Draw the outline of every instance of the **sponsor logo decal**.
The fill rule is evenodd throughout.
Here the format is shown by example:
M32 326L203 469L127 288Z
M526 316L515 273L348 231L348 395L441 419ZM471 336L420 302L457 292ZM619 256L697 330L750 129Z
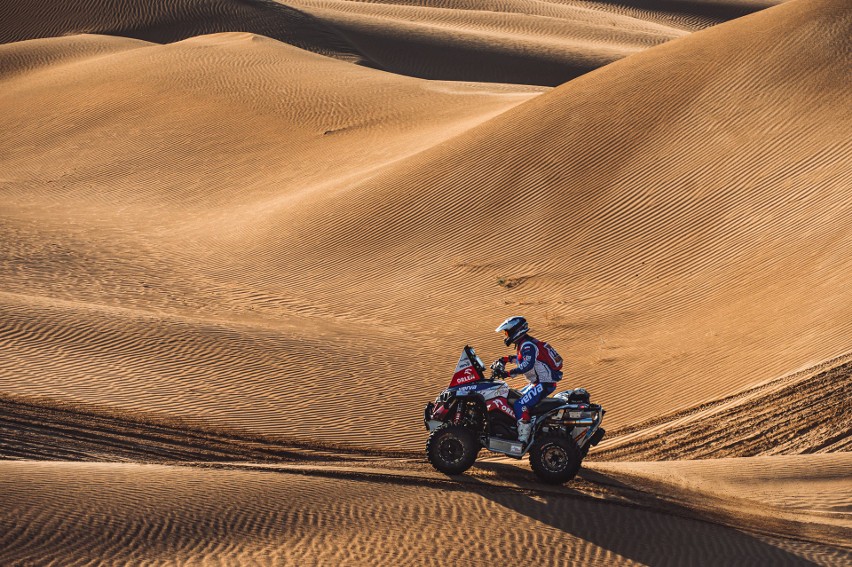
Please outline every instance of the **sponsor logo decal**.
M472 362L463 350L452 378L450 385L452 387L462 384L475 381L480 379Z
M465 352L462 352L456 368L456 373L464 369L472 366L472 362L467 356Z
M496 409L501 411L514 419L515 415L513 409L506 403L505 399L501 398L496 398L489 401L487 405L487 410L492 411Z
M460 384L462 384L479 379L473 367L469 366L463 370L460 374L458 372L454 377L454 381Z

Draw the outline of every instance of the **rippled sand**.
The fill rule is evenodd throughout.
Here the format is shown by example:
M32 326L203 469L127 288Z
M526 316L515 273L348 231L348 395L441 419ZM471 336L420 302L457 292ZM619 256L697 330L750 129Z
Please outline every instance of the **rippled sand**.
M495 0L298 1L60 2L11 2L0 24L0 451L0 510L0 563L162 562L420 564L436 556L469 563L690 564L849 564L849 397L852 324L852 120L849 85L852 9L842 0L622 2ZM464 480L444 478L423 465L422 405L444 387L463 344L473 344L486 361L508 353L491 329L518 312L567 359L565 387L585 386L606 409L609 434L574 485L547 491L533 482L528 466L487 459Z

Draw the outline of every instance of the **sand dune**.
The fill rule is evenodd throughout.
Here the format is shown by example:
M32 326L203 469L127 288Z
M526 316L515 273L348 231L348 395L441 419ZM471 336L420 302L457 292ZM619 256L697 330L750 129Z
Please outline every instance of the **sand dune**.
M523 491L464 485L464 490L440 491L424 486L327 479L268 471L212 470L137 464L0 462L0 485L10 496L0 514L0 556L6 563L23 560L76 562L215 561L267 564L291 563L356 565L373 562L378 555L389 563L412 565L439 554L447 561L484 565L511 561L548 562L558 558L589 565L636 564L683 565L712 557L723 565L774 564L780 565L841 564L849 559L849 553L825 545L745 533L722 526L572 494L527 495ZM495 532L494 517L502 518L500 526L512 526L511 533Z
M787 0L743 0L739 1L699 0L629 0L622 2L615 2L611 0L603 0L582 3L586 5L593 5L599 8L629 15L636 18L668 24L693 31L741 17L779 4Z
M23 400L0 400L0 426L5 433L0 451L6 458L63 459L50 464L36 461L0 462L0 485L8 496L0 508L0 558L5 562L91 561L233 561L263 563L292 562L296 556L310 564L370 562L370 558L413 564L438 553L485 565L511 557L546 562L555 556L586 564L679 564L695 562L704 554L719 564L842 564L849 560L849 453L662 463L590 463L570 488L534 484L528 469L485 459L463 477L449 478L430 469L420 456L278 442L224 430L205 430L180 422L138 421L138 415ZM514 529L495 545L470 547L471 542L487 542L495 527L487 518L497 518ZM171 463L167 466L139 465L139 461Z
M266 36L315 52L348 60L362 62L361 58L341 36L310 16L282 3L267 1L201 0L182 0L167 2L143 2L96 0L73 2L27 0L15 1L4 2L3 12L6 16L0 26L0 44L39 38L88 34L106 34L161 43L168 43L210 33L234 31L248 32Z
M703 490L740 507L749 506L753 509L762 507L775 508L771 515L782 516L789 513L822 515L819 522L832 523L852 530L852 520L848 513L852 504L852 481L848 474L851 455L846 453L788 457L756 457L744 459L717 459L693 461L610 463L594 463L593 470L666 483L688 490ZM802 484L808 485L804 491Z
M852 363L847 356L818 367L760 385L722 399L667 416L658 416L646 423L633 424L621 430L610 431L612 435L593 452L594 458L609 460L646 460L685 459L849 451L852 440L849 433L852 428L851 400L846 394L852 384Z
M849 120L843 76L851 18L837 19L832 3L801 3L782 6L643 52L572 81L442 145L393 166L348 191L352 200L322 200L321 214L300 222L298 248L268 253L267 262L315 272L328 297L357 296L371 318L403 312L406 335L441 327L449 346L473 337L475 345L493 345L494 337L481 322L521 310L569 354L569 383L586 385L604 397L621 425L682 404L687 406L849 351L848 250ZM335 290L332 281L343 263L347 277ZM413 284L419 293L406 296L398 291ZM360 211L370 210L369 233ZM451 366L451 351L436 369ZM284 284L291 290L301 284L295 277ZM816 41L813 29L827 29ZM761 43L783 35L782 43ZM435 391L446 378L435 376ZM771 58L748 55L771 51ZM347 206L357 198L363 209ZM358 249L341 244L357 240ZM503 351L484 350L489 358Z
M27 0L11 4L4 12L11 15L0 27L0 43L86 33L117 35L165 44L215 32L246 32L262 35L314 52L410 76L444 80L503 82L553 86L627 55L693 31L770 6L779 0L748 0L720 3L700 0L646 5L640 2L532 2L528 0L504 2L356 2L340 0L312 0L296 2L217 0L189 0L139 3L96 0L78 3Z
M850 363L846 362L824 371L814 371L772 382L729 397L633 426L609 431L609 437L589 454L590 461L654 461L764 455L849 452L848 399L841 394L849 387ZM421 451L354 448L331 439L322 444L316 439L297 439L247 433L244 428L212 428L203 420L157 416L156 405L137 404L118 411L101 405L62 402L50 397L0 397L4 435L1 454L7 457L58 460L121 460L153 462L190 461L220 461L309 460L304 450L324 451L329 450L345 455L356 453L422 459ZM250 416L246 416L244 424L251 424Z
M166 563L339 564L506 563L847 565L852 562L849 488L852 231L852 116L849 99L852 10L844 0L503 1L182 0L178 2L7 2L0 32L0 394L0 564ZM485 456L464 478L439 475L423 460L422 406L445 386L462 345L473 344L486 361L508 353L491 329L517 312L566 357L564 388L586 386L607 410L608 437L568 487L542 487L525 463Z
M392 363L363 353L363 336L412 350L415 341L335 308L229 278L229 266L204 260L220 251L245 256L241 247L253 241L268 211L288 205L305 212L311 198L442 141L542 92L535 87L427 82L357 67L256 36L227 34L162 46L104 37L66 38L21 42L0 47L13 62L1 104L16 111L4 116L3 185L6 219L4 223L3 381L12 391L115 404L171 412L179 406L209 417L241 407L243 417L263 428L279 421L302 374L321 369L321 379L356 386L370 382L377 362L386 373ZM55 92L79 103L72 122L52 119ZM53 66L45 63L76 49L76 58ZM47 371L52 378L20 380L22 376ZM360 419L352 413L335 419L340 425ZM341 325L351 326L350 341L344 340ZM274 240L281 244L289 239L284 228ZM210 115L222 116L220 122L208 123Z
M261 432L390 447L419 447L421 403L443 387L461 345L471 341L488 359L504 353L490 329L506 315L521 310L569 359L566 386L585 385L610 410L609 425L619 427L716 398L850 351L849 253L849 121L844 74L851 18L836 2L793 2L641 52L545 94L529 87L426 82L364 69L252 35L215 34L164 46L105 38L60 38L10 44L1 48L19 69L3 83L3 153L4 238L2 387L6 391L163 412ZM43 61L80 43L105 44L55 68ZM56 114L56 92L61 92L65 117ZM395 411L359 411L391 403Z
M376 66L394 72L434 79L493 81L555 86L582 74L631 54L697 30L780 3L774 0L733 2L702 1L652 2L631 0L615 2L501 0L497 1L470 0L354 2L331 0L300 0L293 5L336 29Z
M0 421L4 434L0 442L0 454L5 458L40 460L169 463L205 462L300 463L346 461L350 464L375 457L416 459L418 472L425 470L421 453L351 448L339 445L319 443L315 440L285 440L247 434L242 430L204 427L190 420L150 418L139 412L109 410L95 406L57 402L48 398L0 398Z
M689 33L677 27L618 13L597 5L590 7L587 3L567 4L520 1L512 2L449 2L429 5L344 2L332 0L302 0L295 5L338 30L377 66L393 72L433 79L468 80L533 84L554 86L627 55Z
M601 484L627 487L690 507L693 511L701 510L706 518L721 522L735 518L738 526L809 540L819 540L829 544L848 547L852 529L849 494L852 483L848 473L852 460L850 453L820 455L718 459L695 461L608 463L594 463L585 476Z

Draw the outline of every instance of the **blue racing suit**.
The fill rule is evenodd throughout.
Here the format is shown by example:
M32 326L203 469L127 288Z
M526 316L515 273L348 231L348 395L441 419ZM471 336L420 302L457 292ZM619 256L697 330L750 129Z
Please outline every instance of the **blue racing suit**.
M524 413L524 409L529 410L554 391L556 387L555 383L562 379L562 359L548 344L526 335L518 344L516 355L504 357L503 361L516 363L517 367L512 369L507 373L511 376L524 375L530 383L520 390L522 396L514 403L514 411L517 419L521 420Z

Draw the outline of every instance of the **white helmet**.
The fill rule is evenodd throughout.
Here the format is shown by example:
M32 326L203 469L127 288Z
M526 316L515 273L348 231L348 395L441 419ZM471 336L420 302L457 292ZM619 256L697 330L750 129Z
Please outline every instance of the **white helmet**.
M506 319L501 325L497 327L495 331L499 333L502 332L504 335L504 343L509 346L523 336L529 331L529 327L525 318L520 316L513 316Z

